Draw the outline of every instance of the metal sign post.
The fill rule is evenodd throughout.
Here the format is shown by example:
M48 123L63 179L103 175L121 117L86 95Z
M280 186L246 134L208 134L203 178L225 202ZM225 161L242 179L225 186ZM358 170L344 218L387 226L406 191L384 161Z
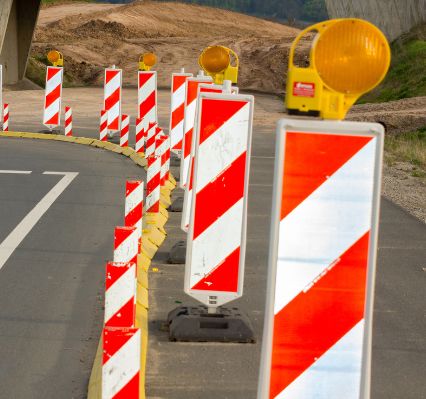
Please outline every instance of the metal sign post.
M267 292L267 300L258 399L283 398L326 399L330 398L369 399L374 280L376 259L382 158L384 130L380 124L371 123L314 121L283 119L278 123Z

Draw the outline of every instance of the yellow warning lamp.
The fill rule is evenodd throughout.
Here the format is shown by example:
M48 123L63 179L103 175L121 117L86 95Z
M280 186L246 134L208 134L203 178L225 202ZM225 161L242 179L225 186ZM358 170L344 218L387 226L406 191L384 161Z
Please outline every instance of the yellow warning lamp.
M229 80L233 83L237 83L238 78L239 60L237 54L232 50L226 47L218 45L210 46L203 50L198 61L201 68L209 75L213 78L216 84L222 84L224 80Z
M155 54L151 52L147 53L145 53L139 57L139 70L142 71L149 71L156 64L157 60L157 58Z
M55 66L63 67L63 62L64 62L62 53L56 50L52 50L47 54L47 58L50 63L54 66L57 67Z
M290 52L286 94L286 108L290 114L318 115L325 119L343 119L350 108L358 98L378 85L386 75L390 64L390 48L387 40L383 33L371 23L360 19L349 18L331 20L319 23L309 27L300 33L293 43ZM301 38L312 32L317 32L310 50L309 67L294 66L294 52Z

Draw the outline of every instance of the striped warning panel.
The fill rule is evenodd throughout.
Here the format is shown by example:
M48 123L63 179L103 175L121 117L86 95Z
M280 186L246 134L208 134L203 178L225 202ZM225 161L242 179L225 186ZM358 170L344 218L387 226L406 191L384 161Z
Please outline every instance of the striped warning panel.
M159 210L160 200L160 190L161 168L161 157L153 155L147 158L147 183L146 206L146 212L153 213L158 213L160 209Z
M190 160L192 137L196 116L198 92L198 86L203 83L213 83L211 78L203 77L199 77L195 78L188 78L186 82L185 112L184 119L184 133L182 143L181 163L180 174L180 185L182 188L186 186L188 178L188 172L190 164Z
M129 143L129 131L130 119L128 115L122 114L121 117L121 121L120 140L120 146L123 147L128 147Z
M186 80L193 75L189 73L172 73L171 94L171 103L170 126L171 147L173 152L177 154L180 154L182 147L182 142L184 131L184 112L185 108Z
M242 286L244 270L248 177L253 108L253 97L228 95L209 93L201 93L200 98L200 123L197 132L196 142L198 143L194 166L193 197L191 212L191 220L188 238L185 291L210 306L211 295L215 296L214 305L218 306L242 295Z
M143 119L144 124L144 128L148 128L149 123L157 123L157 71L138 71L138 117Z
M64 131L64 135L67 136L71 136L73 135L72 126L72 108L68 106L66 106L65 109L65 114Z
M99 136L99 140L103 141L107 141L108 128L107 127L108 123L107 119L108 119L107 111L103 110L101 110L100 115L100 125Z
M131 227L135 226L137 228L139 239L142 235L142 228L143 208L144 186L144 182L140 180L127 180L126 183L125 215L125 226Z
M325 399L335 398L356 399L370 397L368 387L371 337L372 295L377 233L382 142L383 131L380 125L336 122L314 122L283 120L278 131L275 185L273 223L275 227L271 242L269 288L270 296L265 328L266 336L262 353L261 379L258 398L318 398Z
M144 153L145 135L144 122L143 118L136 118L135 135L135 151L138 153Z
M139 399L140 372L141 334L140 329L132 328L104 328L102 340L103 344L102 375L102 399Z
M60 125L61 102L62 92L63 71L63 67L58 67L48 66L46 73L45 94L44 105L43 124L48 127L52 128Z
M150 123L148 126L145 149L145 157L147 158L155 153L155 144L158 127L156 123Z
M106 268L105 293L105 304L104 321L105 327L135 327L136 307L136 263L108 262Z
M137 259L138 251L138 245L139 233L137 227L120 226L115 228L114 241L114 262L121 262L125 263L132 262L136 263Z
M121 113L122 77L122 70L120 69L110 68L112 69L105 69L104 84L104 110L107 111L108 121L108 129L114 131L120 131Z
M4 103L3 106L3 121L2 130L5 131L9 131L9 105L8 103Z

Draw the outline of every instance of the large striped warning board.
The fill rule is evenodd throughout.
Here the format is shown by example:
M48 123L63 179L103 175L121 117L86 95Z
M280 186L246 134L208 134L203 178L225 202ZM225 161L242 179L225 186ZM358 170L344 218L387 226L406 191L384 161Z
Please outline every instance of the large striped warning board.
M114 68L105 68L104 85L104 110L107 111L107 126L108 130L115 131L119 131L121 127L121 107L122 85L122 70Z
M377 238L383 141L383 127L378 124L350 122L300 121L286 119L279 122L277 141L267 295L267 304L260 380L258 398L303 399L364 399L369 397L372 309Z
M194 162L190 225L188 235L185 276L185 292L210 307L216 307L241 296L243 288L246 228L247 198L253 111L253 96L206 93L200 93L199 102L199 125L196 130L196 138L197 152Z
M59 67L47 66L46 72L46 76L45 95L44 103L43 124L49 128L53 128L60 125L61 104L62 94L63 68Z

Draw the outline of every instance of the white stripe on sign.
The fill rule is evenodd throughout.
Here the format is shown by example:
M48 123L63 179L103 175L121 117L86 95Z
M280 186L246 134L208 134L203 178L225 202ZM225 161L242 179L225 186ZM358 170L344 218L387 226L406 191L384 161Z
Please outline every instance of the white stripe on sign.
M173 93L172 104L172 108L173 112L175 110L183 104L185 100L186 86L187 85L183 84Z
M228 166L238 158L242 154L246 151L247 143L247 134L240 134L236 135L235 132L248 132L247 124L249 120L250 104L248 103L236 113L222 126L213 134L209 137L203 143L199 144L198 153L199 159L203 160L203 164L206 166L203 170L203 174L197 174L197 192L201 191L204 187L212 181Z
M44 122L46 122L48 121L60 111L60 109L61 99L59 98L50 104L50 106L45 109L44 116Z
M50 79L49 79L47 83L48 89L49 92L55 89L62 84L62 70L60 70Z
M120 87L121 75L122 74L118 73L106 84L105 89L105 98L107 98Z
M127 263L131 261L135 256L138 252L138 245L139 233L137 229L135 229L114 251L114 262L120 262Z
M105 293L105 322L109 321L111 317L115 315L130 299L134 297L135 287L136 284L135 269L134 267L130 267ZM123 293L128 294L126 298L123 298Z
M0 245L0 270L15 250L20 244L40 219L55 201L74 179L79 174L76 172L45 172L42 174L51 175L65 175L42 199L24 218L4 240Z
M102 390L106 395L104 396L112 398L139 372L140 366L140 330L138 330L102 367L102 372L103 376L102 381ZM122 375L124 369L125 373L121 380L116 377Z
M309 368L295 380L283 391L274 399L304 399L308 398L323 399L359 399L360 391L359 383L360 379L361 362L364 322L363 320L357 324L335 344Z
M285 237L286 243L282 248L286 253L278 252L278 258L276 282L276 291L281 294L275 298L275 315L279 311L308 286L362 236L371 228L371 208L373 192L375 151L377 139L373 139L338 170L323 184L288 215L280 224L280 237Z
M195 285L215 268L236 249L240 246L241 240L243 207L245 202L241 199L192 242L192 252L193 256L191 260L191 271L192 273L190 282L191 288Z

